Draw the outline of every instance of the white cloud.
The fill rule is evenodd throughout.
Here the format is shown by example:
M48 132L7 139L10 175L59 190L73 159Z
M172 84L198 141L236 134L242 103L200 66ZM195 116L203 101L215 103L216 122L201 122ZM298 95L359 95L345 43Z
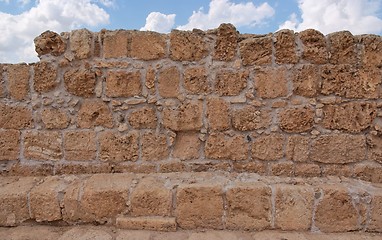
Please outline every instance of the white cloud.
M109 14L92 0L38 0L32 8L18 15L13 15L6 13L0 11L0 62L18 62L23 61L30 62L38 60L37 55L34 50L33 39L46 30L51 30L59 33L63 31L68 31L85 26L96 26L100 24L107 24L109 21Z
M296 31L301 31L310 28L316 29L326 34L337 31L344 30L350 30L353 34L374 33L378 34L382 33L382 19L377 17L377 14L381 9L382 4L380 0L319 0L321 1L313 0L299 0L298 4L301 11L301 17L302 21L298 20L297 16L295 13L291 15L290 19L279 26L280 29L286 28L295 30Z
M140 30L145 31L154 31L162 33L165 33L170 32L173 27L175 23L175 20L176 14L168 14L170 15L163 14L159 12L151 12L147 17L145 26L140 29Z
M222 23L233 23L236 27L249 26L253 27L262 23L264 20L273 16L275 12L273 8L266 2L256 7L252 2L242 3L235 4L229 0L212 0L209 5L209 9L206 14L202 8L197 11L194 11L192 15L189 19L187 25L179 26L178 29L185 30L190 30L194 28L202 29L204 30L218 27Z

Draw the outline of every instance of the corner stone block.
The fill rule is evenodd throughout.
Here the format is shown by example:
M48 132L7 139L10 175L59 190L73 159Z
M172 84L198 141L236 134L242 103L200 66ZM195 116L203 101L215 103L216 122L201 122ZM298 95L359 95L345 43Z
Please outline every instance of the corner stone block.
M6 71L8 78L8 87L10 96L14 99L19 101L27 99L29 92L30 67L29 65L23 64L17 64L13 65L7 65L6 67Z
M206 142L205 149L205 154L206 158L214 159L219 160L248 160L248 144L246 140L244 135L239 135L229 136L223 133L211 133L208 138Z
M96 78L96 74L92 70L86 69L71 69L73 70L68 70L64 75L64 80L65 86L68 92L74 95L82 97L93 97L95 92Z
M162 179L158 176L159 177L146 177L140 180L137 187L136 186L131 194L130 201L131 209L129 213L132 216L170 216L172 207L172 189L166 188L164 179Z
M252 146L251 153L252 151L252 158L267 161L272 161L280 159L284 157L284 152L285 138L283 135L279 134L269 134L271 135L267 135L258 137L253 141Z
M158 90L160 95L164 98L176 98L179 94L180 88L179 83L180 85L180 74L179 69L175 66L167 68L166 68L162 70L159 72L158 83Z
M19 159L20 149L20 132L16 130L0 130L0 161L17 160Z
M90 161L96 159L97 145L96 140L96 136L95 132L91 131L65 131L64 134L64 143L65 159L70 161L74 160L75 161Z
M59 83L57 77L57 69L51 63L45 62L39 62L33 65L34 71L34 78L33 76L34 84L33 82L34 90L39 93L42 93L51 91L57 87Z
M337 32L330 34L327 36L329 41L330 51L330 57L329 62L333 64L356 64L357 62L357 48L355 39L353 35L348 31L340 31L342 32Z
M202 118L202 114L203 110L202 101L194 100L190 101L187 101L176 107L168 107L163 110L163 127L176 131L183 131L200 130L203 125Z
M145 60L155 60L163 58L166 54L166 46L167 48L166 39L166 35L153 32L131 32L131 41L129 50L128 55L133 58Z
M292 71L293 91L294 94L306 97L313 97L317 96L319 89L320 78L319 69L316 65L301 65L303 66L299 66L295 67Z
M105 103L101 100L85 100L80 107L78 114L77 121L78 124L80 128L93 128L97 126L100 126L108 128L112 128L114 125L112 114L107 104Z
M285 131L287 132L291 132L296 133L305 132L313 128L315 112L313 108L308 107L304 107L293 108L285 109L280 112L279 116L280 128Z
M109 71L106 80L106 87L105 92L108 97L131 97L138 96L142 95L142 90L141 75L140 71L129 71L131 72L123 71Z
M268 127L271 123L271 119L269 111L265 110L256 109L256 108L249 106L234 111L232 115L232 124L235 129L241 131L250 131Z
M213 58L214 60L223 61L231 61L235 58L238 45L238 33L235 27L231 24L221 24L217 30L217 36L216 43L214 49L214 53Z
M180 228L185 229L194 229L198 228L211 229L223 229L223 223L222 219L224 211L223 200L223 193L222 186L218 185L212 185L192 184L190 185L180 185L177 190L176 199L176 204L177 204L175 212L176 220Z
M230 107L229 103L222 98L212 97L208 97L207 100L207 119L209 124L209 128L216 131L222 131L227 130L230 128L231 124L231 120Z
M272 38L271 34L266 36L254 36L244 40L239 43L239 48L243 65L245 66L254 65L258 66L261 65L268 65L272 63Z
M65 129L69 124L70 120L66 111L64 110L57 109L51 108L45 108L41 113L41 119L46 129Z
M102 36L103 44L103 54L104 58L108 59L109 58L120 58L127 57L128 53L128 43L130 39L130 35L128 31L120 30L118 31L110 31L102 32L100 33L104 35Z
M105 131L99 134L99 139L100 155L99 157L101 161L114 162L134 161L138 160L138 147L139 149L138 142L139 134L136 132L130 132L127 134L122 134L111 131Z
M298 61L297 52L295 36L294 32L291 30L289 30L284 29L279 31L274 34L275 41L274 45L275 49L275 53L276 63L281 64L296 64Z
M0 102L0 128L9 129L27 129L32 128L34 124L33 117L31 109L21 106L12 106L4 104Z
M158 120L156 115L155 108L146 106L145 107L139 108L131 112L128 118L128 120L131 126L136 129L143 129L147 128L152 129L156 128L157 124L157 120Z
M190 67L184 70L184 88L189 92L192 94L205 94L210 92L211 91L211 87L209 82L208 81L208 74L205 68L203 67Z
M271 214L272 209L271 198L271 188L261 183L255 183L253 184L240 184L228 189L226 193L227 205L226 228L230 230L250 230L250 231L267 229L271 227Z
M356 162L360 162L366 159L366 141L365 136L359 135L341 134L336 135L326 135L320 136L312 141L310 156L310 160L323 163L340 163L340 164Z
M215 84L215 90L219 95L224 96L236 96L240 94L247 86L247 82L249 78L249 71L238 71L226 70L222 70L216 73Z
M170 58L175 61L198 61L204 58L208 55L208 46L204 38L204 33L199 32L195 31L192 32L186 31L173 30L170 34Z
M276 185L275 195L275 227L282 230L293 231L307 231L310 229L312 222L312 218L314 199L314 192L313 188L308 186L287 185L283 185L279 184L281 185Z
M287 72L285 67L272 68L266 67L265 68L261 68L255 72L255 87L257 96L263 98L271 98L286 97L288 93L287 80Z
M38 54L39 57L43 55L50 54L54 56L59 56L63 54L66 50L67 45L66 44L65 40L58 34L54 32L50 31L46 31L34 39L35 49Z
M24 158L32 160L51 160L56 161L60 160L63 156L62 147L62 140L61 133L57 131L29 131L25 134L24 141Z
M28 195L31 190L35 185L38 179L30 177L20 178L20 180L6 184L1 187L0 196L0 226L15 226L24 221L30 219L28 203Z
M361 56L362 62L365 67L381 67L382 65L382 55L380 54L382 51L382 36L374 35L362 35L359 40L363 45L361 49Z
M316 208L315 217L315 225L323 232L345 232L359 230L358 221L358 212L353 203L350 195L346 188L338 186L332 186L328 185L323 187L323 195L322 199L318 204Z
M153 132L147 132L142 135L141 143L142 145L142 160L148 161L152 161L163 160L167 158L168 158L170 152L167 143L167 138L165 134L161 134Z
M381 189L376 189L374 193L372 194L371 209L371 220L368 226L367 231L376 232L382 232L382 193Z
M200 155L201 142L199 138L199 134L196 132L191 132L188 131L184 132L178 132L176 138L175 143L172 154L174 158L179 158L177 159L183 160L198 159Z
M324 106L323 111L323 115L324 115L322 123L323 127L334 130L341 130L353 133L357 133L369 128L376 117L376 107L374 103L360 102L352 102L339 105L328 105Z
M303 45L303 49L302 58L307 61L313 64L323 64L327 63L328 59L328 54L326 46L326 40L324 35L318 31L313 29L308 29L299 33L298 35Z
M90 57L91 57L92 53L93 37L93 35L89 30L85 29L78 29L80 30L75 30L70 33L70 50L73 52L76 59L86 59Z

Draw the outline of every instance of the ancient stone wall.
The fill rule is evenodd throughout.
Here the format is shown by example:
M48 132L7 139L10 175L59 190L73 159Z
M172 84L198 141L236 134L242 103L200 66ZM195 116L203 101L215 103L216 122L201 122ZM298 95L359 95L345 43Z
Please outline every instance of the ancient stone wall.
M120 30L94 33L86 30L77 30L59 35L48 31L35 39L36 49L42 61L32 64L0 64L0 162L2 175L50 175L89 173L132 172L136 173L221 171L230 172L253 172L262 175L308 177L333 175L351 177L374 182L382 182L382 102L381 98L382 64L382 37L374 35L353 36L350 32L338 32L325 36L314 29L297 33L287 30L265 35L239 34L232 25L224 24L217 29L204 32L197 29L191 32L174 30L169 34Z

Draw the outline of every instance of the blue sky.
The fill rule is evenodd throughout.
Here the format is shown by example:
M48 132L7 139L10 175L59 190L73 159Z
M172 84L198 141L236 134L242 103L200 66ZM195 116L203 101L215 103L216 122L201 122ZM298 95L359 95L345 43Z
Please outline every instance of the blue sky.
M193 0L189 1L173 0L142 0L138 1L106 0L0 0L0 62L33 62L38 60L34 51L33 39L47 29L58 32L67 31L78 28L87 28L93 31L98 31L103 28L110 29L132 29L157 31L166 33L175 28L186 30L194 28L206 29L215 28L222 22L232 22L241 33L263 33L274 32L282 28L287 28L297 31L301 31L308 28L315 28L326 34L336 31L348 30L355 34L372 33L382 35L382 0L376 0L238 0Z

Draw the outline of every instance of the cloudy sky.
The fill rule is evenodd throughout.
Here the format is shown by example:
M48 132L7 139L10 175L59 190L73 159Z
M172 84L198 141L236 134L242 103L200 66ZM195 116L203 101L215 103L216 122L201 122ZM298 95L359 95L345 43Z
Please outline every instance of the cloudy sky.
M209 29L218 27L220 23L231 22L243 33L264 33L273 32L283 28L299 31L309 28L316 28L325 34L336 31L348 30L355 34L382 34L382 0L376 0L221 0L142 0L138 1L126 0L0 0L0 62L32 62L39 61L34 50L33 39L46 30L51 30L59 33L79 28L87 28L93 31L98 31L103 28L112 29L135 29L156 31L166 33L174 29L190 30L194 28Z

